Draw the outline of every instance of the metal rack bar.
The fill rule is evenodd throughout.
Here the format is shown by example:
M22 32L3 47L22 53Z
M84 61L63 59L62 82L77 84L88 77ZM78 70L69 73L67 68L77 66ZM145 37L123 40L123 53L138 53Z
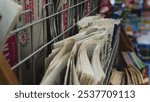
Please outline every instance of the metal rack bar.
M117 40L115 43L112 53L111 53L111 56L110 59L112 60L110 61L111 62L110 65L108 65L106 73L107 76L103 84L106 85L108 84L108 81L109 81L109 77L111 73L111 69L112 69L114 63L114 60L115 60L117 54L117 50L116 49L118 48L119 45L119 36L117 37ZM119 34L118 34L119 35Z
M21 12L21 15L25 14L29 12L30 12L31 15L32 11L33 10L28 9L30 10L28 10Z
M109 61L110 64L106 66L105 65L106 69L105 72L106 76L102 83L104 84L102 85L107 85L109 80L109 75L110 77L111 72L114 62L115 59L117 54L117 50L115 49L118 49L120 36L119 37L119 32L117 32L117 34L115 36L115 40L114 47L113 47L110 57L108 58L112 60L108 60L107 63ZM120 31L120 28L117 29Z
M44 18L34 22L30 24L24 26L15 30L10 33L11 35L9 36L11 36L20 31L27 28L39 23L44 21L50 18L62 13L62 12L67 11L82 4L88 1L86 0L82 2L67 8L68 9L61 10L61 11L56 13Z
M51 2L46 4L45 4L42 9L42 18L44 18L44 9L46 9L46 7L51 6L55 7L53 6L55 5ZM45 44L45 31L43 29L43 41ZM45 23L44 25L45 22L43 20L44 24L43 22L43 28L45 28ZM54 11L54 10L53 9L53 11Z
M43 10L44 9L48 6L53 5L53 3L51 2L46 4L43 6Z
M20 14L22 16L28 13L30 14L30 23L32 23L32 10L29 9L24 11ZM22 70L19 65L19 78L18 81L19 79L21 84L22 82ZM31 50L33 53L33 36L31 35L31 47L32 45ZM19 48L18 54L20 55L20 46L18 46ZM21 59L18 55L18 61L21 61ZM32 34L32 30L33 30L31 25L30 29L31 27L31 33ZM20 33L16 32L17 35ZM34 76L35 76L34 72L33 75ZM32 60L33 62L33 57ZM32 66L34 67L34 65ZM32 69L34 70L34 68Z
M12 67L12 71L13 70L26 61L32 57L36 54L47 46L60 37L65 33L71 29L78 24L76 22L75 24L67 29L67 30L60 34L55 38L50 41L41 47L37 50L35 51L27 57L14 66ZM52 15L48 17L46 17L46 18L41 20L28 25L17 30L13 31L14 32L12 33L17 32L31 26L33 26L33 24L36 24L40 22L45 20L47 18L54 17L52 16L57 15L55 14ZM96 10L97 10L98 7L95 7L93 10L86 15L87 16L94 12ZM62 11L61 12L65 12L63 11L69 10L69 8L67 9L66 9ZM70 8L76 7L75 5ZM83 1L85 2L88 0ZM80 4L83 3L82 1ZM60 12L58 13L57 14L59 14Z

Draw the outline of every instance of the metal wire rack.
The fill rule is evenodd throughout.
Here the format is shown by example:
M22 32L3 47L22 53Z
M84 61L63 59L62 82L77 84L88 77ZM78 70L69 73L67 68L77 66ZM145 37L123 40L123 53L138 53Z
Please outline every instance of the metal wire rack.
M29 10L24 11L21 13L21 17L22 17L27 14L31 15L30 16L29 21L31 21L27 24L20 27L18 27L10 33L10 36L19 35L21 31L30 29L31 42L29 42L31 47L30 52L31 53L25 54L27 55L22 58L21 59L19 55L18 58L18 63L13 66L12 66L11 70L15 71L16 75L18 78L21 84L39 84L40 81L45 71L44 68L44 60L50 50L51 44L57 41L64 39L64 34L69 33L70 31L74 32L77 30L75 29L77 26L77 22L82 18L89 15L95 15L97 12L99 5L99 0L80 0L81 2L76 3L62 10L58 11L54 10L55 6L53 2L48 2L44 5L43 5L41 13L42 13L42 18L38 19L40 20L34 21L31 19L33 18L32 15L33 11L29 9ZM47 36L45 31L49 29L46 25L53 26L52 24L55 24L56 28L53 29L55 29L59 28L60 25L56 25L58 24L62 24L57 21L62 13L66 12L70 12L73 11L75 12L71 13L75 16L76 20L69 26L63 31L54 31L55 34L49 39L46 38L49 36ZM40 24L41 24L43 29L48 28L45 30L44 29L42 33L43 35L43 44L41 45L37 48L35 48L34 43L34 39L35 35L33 31L33 26ZM113 66L109 65L107 67L106 73L109 73L110 75L111 68L107 68ZM113 56L111 58L115 57L113 55L114 52L117 47L117 42L116 41L114 49L111 55ZM86 12L85 9L87 6L87 2L89 5L89 12ZM21 52L20 47L18 47L18 54L20 55ZM51 13L47 12L48 9L52 10L51 11ZM79 11L83 11L81 12L80 13L80 18L78 12ZM39 57L42 60L38 61ZM104 84L106 84L106 81L104 81ZM117 36L116 39L119 39ZM18 45L19 45L19 41L18 40ZM108 81L108 78L105 79ZM48 33L52 33L51 31ZM42 64L39 66L37 65ZM41 68L36 68L39 67Z

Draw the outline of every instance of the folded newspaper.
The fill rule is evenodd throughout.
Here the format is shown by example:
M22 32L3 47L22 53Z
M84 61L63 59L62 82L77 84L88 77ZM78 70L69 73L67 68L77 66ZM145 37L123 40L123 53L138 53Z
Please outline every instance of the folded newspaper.
M44 76L40 84L43 85L53 85L57 84L72 85L98 85L102 84L106 76L105 67L107 60L109 60L109 54L107 51L112 48L111 47L111 43L113 35L114 29L114 25L119 23L118 22L117 20L98 18L100 19L94 20L83 20L79 21L78 26L80 28L81 28L79 33L73 36L60 41L53 44L53 49L51 54L45 60L45 66L46 71ZM89 18L84 18L86 19L93 18L91 17L87 17Z
M0 48L1 50L3 43L4 45L5 40L9 33L14 27L15 26L15 22L17 22L17 20L21 11L22 11L22 7L17 4L12 0L0 0L0 37L1 35L0 40Z

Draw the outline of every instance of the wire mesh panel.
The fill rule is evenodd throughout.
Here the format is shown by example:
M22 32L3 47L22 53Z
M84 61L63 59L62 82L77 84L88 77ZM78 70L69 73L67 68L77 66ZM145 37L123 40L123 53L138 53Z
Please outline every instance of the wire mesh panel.
M45 71L44 66L45 58L51 51L51 46L53 43L58 41L76 34L78 31L77 22L84 17L90 15L96 15L99 4L99 0L16 0L16 2L23 6L24 11L22 12L20 16L19 21L14 29L10 34L13 40L8 39L8 43L10 41L16 43L14 51L16 56L14 57L15 59L15 63L11 64L12 68L21 84L39 84L42 78Z

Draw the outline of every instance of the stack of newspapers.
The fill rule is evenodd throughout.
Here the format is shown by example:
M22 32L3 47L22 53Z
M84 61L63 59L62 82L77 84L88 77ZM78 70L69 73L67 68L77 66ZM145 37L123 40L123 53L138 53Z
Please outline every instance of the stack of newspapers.
M101 18L98 14L97 16L93 16L85 17L78 22L78 26L80 30L78 34L72 36L60 41L53 44L53 49L49 56L45 59L45 69L46 71L42 79L40 84L43 85L95 85L101 85L106 76L105 69L105 65L109 63L110 57L110 55L112 51L112 42L114 33L114 29L115 25L119 25L120 21L120 20L107 19Z
M121 60L124 60L125 64L125 68L122 69L124 70L118 70L118 68L113 68L109 83L109 84L116 85L141 85L147 83L148 79L146 78L145 77L145 66L143 62L139 59L135 52L132 52L129 51L125 52L121 52L122 54L123 59ZM121 64L124 65L124 63Z

